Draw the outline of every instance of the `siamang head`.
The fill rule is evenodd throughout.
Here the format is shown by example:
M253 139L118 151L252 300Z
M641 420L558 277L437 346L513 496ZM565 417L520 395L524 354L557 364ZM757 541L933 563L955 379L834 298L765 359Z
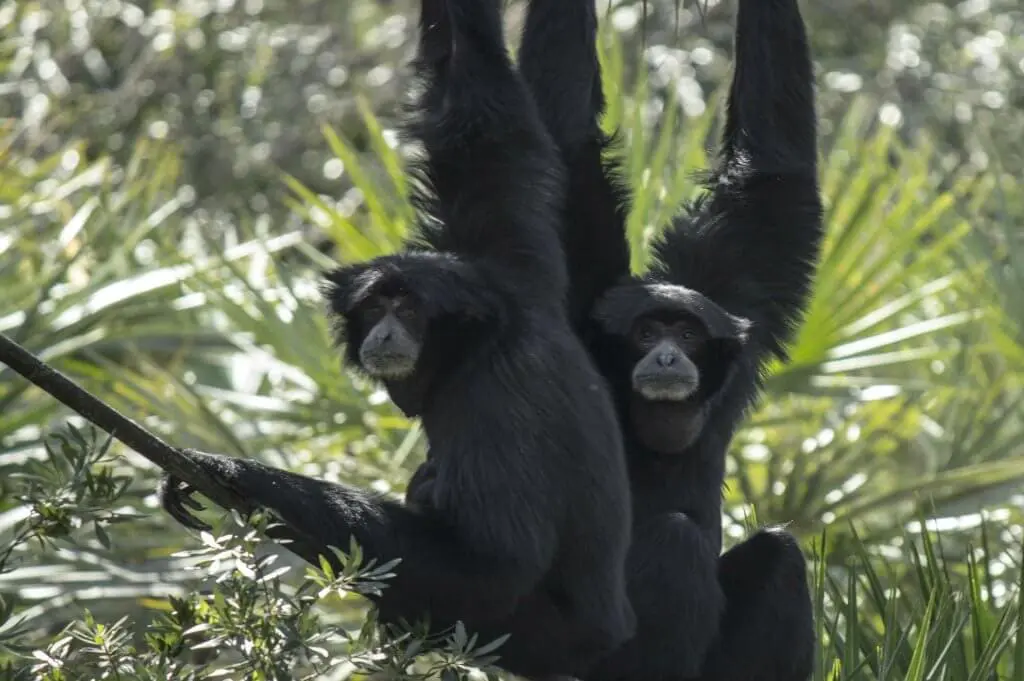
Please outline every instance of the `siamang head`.
M615 355L612 380L620 393L628 392L628 400L624 400L633 436L654 451L665 454L682 452L695 442L705 425L710 408L726 386L743 349L749 325L747 321L729 314L702 295L684 287L661 284L630 283L612 289L596 304L595 317L605 333L616 341L608 352Z
M385 268L367 268L360 271L335 270L328 277L328 300L339 321L337 326L338 340L346 343L346 362L371 377L382 381L408 379L415 371L421 354L429 323L428 311L401 276L387 273Z
M443 376L460 355L460 350L475 334L475 328L489 317L484 301L464 289L460 264L436 253L413 253L381 257L366 263L338 268L326 274L323 291L335 322L336 341L345 346L346 363L351 367L384 384L394 402L409 416L419 416L435 376Z

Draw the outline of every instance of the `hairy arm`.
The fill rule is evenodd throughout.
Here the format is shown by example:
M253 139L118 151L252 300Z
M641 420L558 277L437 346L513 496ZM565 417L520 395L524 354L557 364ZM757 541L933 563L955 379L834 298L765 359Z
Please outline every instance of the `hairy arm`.
M564 175L559 155L539 116L528 89L513 66L503 39L499 0L426 0L423 7L449 22L451 40L444 41L445 30L428 31L421 41L421 55L419 71L427 82L420 104L420 117L410 132L423 142L427 157L420 170L425 187L431 189L425 211L439 220L424 228L425 236L434 248L489 260L516 278L524 294L543 300L562 296L567 284L563 254L559 240L560 213L564 192Z
M629 272L629 251L624 232L629 194L617 175L618 165L602 158L611 144L599 126L605 103L596 45L597 19L594 0L531 0L519 56L520 70L532 93L544 123L559 150L567 171L566 199L563 213L564 245L569 276L569 310L573 324L580 325L585 320L595 300Z
M653 250L658 263L651 276L698 290L733 313L752 320L755 352L780 354L805 303L822 236L822 210L817 179L816 120L814 108L812 65L806 35L797 0L740 0L735 41L735 69L729 98L720 160L709 182L710 193L664 234Z
M438 513L429 508L414 510L379 495L269 467L258 462L190 451L187 456L222 487L244 496L250 508L269 508L284 524L270 533L276 539L301 541L301 557L315 565L317 560L309 546L333 561L329 545L346 551L353 538L368 556L382 562L402 558L382 595L374 598L385 617L399 616L414 620L428 614L433 622L447 627L462 619L468 623L493 621L509 616L520 599L532 590L552 561L555 544L554 529L527 510L528 519L521 510L544 508L544 499L499 498L507 484L490 486L485 490L487 509L467 503ZM176 511L175 517L194 528L200 525ZM164 492L165 507L182 501ZM515 519L493 509L517 509ZM172 479L164 489L170 491L176 481Z

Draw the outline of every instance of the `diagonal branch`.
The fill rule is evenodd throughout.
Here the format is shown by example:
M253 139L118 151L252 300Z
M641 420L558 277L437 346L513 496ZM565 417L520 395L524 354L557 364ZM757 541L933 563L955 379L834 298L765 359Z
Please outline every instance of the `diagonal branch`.
M108 433L168 473L187 483L220 507L248 515L258 509L253 503L211 477L205 468L190 455L189 450L174 447L89 392L4 334L0 332L0 361L96 426ZM274 540L288 540L286 548L315 566L322 551L316 549L316 543L307 538L295 528L286 525L268 528L267 533Z

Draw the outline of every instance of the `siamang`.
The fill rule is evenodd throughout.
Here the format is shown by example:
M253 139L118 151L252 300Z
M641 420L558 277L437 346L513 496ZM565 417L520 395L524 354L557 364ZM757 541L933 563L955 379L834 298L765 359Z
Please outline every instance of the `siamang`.
M570 276L570 317L612 387L624 431L634 504L633 538L627 565L628 590L637 618L637 635L583 676L586 681L673 681L692 678L710 681L804 681L812 670L814 636L805 560L793 536L779 530L763 530L721 556L721 497L727 447L743 415L759 393L762 368L772 355L785 359L785 346L805 306L823 232L817 172L816 126L811 58L797 0L739 0L735 42L735 64L719 161L707 176L707 192L683 212L653 247L654 265L646 276L631 278L624 222L629 197L619 178L616 142L604 136L598 122L604 106L596 49L594 0L532 0L518 63L568 171L564 242Z
M325 291L349 365L384 384L406 411L420 415L429 445L430 474L419 477L415 502L406 506L347 486L331 484L246 461L207 454L193 454L219 482L279 516L288 532L321 546L346 547L353 536L369 558L402 559L391 582L375 600L382 622L427 618L436 632L461 622L484 638L513 634L499 650L501 667L523 676L582 675L593 662L627 640L636 628L624 572L633 519L623 442L612 395L567 317L568 276L560 236L565 174L558 152L504 43L499 0L421 0L421 35L416 69L424 84L411 134L424 145L425 159L417 171L418 202L425 217L417 242L402 253L336 269L326 276ZM173 477L163 484L163 506L184 525L203 526L185 507L195 508L189 487Z

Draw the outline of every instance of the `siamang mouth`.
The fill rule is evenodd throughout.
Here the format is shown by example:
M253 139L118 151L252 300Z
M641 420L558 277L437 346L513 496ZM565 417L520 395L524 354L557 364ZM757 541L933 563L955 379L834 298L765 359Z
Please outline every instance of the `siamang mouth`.
M699 386L697 382L690 379L666 379L662 377L655 377L647 378L640 376L634 378L633 384L635 392L647 400L654 401L683 402L695 394Z
M360 358L367 373L374 377L381 379L400 379L408 377L414 370L417 359L406 355L373 355Z

